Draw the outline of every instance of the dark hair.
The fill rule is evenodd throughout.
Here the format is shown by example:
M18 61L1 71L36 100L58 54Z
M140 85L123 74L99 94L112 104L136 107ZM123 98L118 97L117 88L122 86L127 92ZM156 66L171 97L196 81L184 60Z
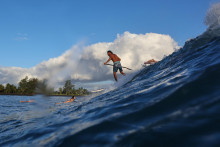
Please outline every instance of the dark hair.
M75 98L75 96L71 96L73 97L71 99Z
M113 54L114 53L110 50L108 50L107 53L109 53Z

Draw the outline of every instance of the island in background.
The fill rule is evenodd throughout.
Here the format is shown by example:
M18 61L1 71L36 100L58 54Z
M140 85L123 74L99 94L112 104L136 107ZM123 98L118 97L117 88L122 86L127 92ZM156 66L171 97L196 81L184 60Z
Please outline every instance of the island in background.
M16 86L12 84L6 84L6 86L0 84L0 95L26 95L30 96L38 94L42 94L50 96L73 96L71 95L82 96L90 94L88 90L81 87L82 88L75 89L75 85L72 84L70 80L65 81L65 82L64 86L57 91L52 87L48 86L47 81L48 80L39 80L36 78L30 78L30 79L26 76L25 78L21 80L18 84L18 86Z

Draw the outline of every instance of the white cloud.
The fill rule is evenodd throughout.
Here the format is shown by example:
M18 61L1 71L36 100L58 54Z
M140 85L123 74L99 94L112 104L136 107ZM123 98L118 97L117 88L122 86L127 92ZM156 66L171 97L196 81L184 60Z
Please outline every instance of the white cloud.
M205 20L205 24L208 26L218 25L219 27L220 23L220 2L219 2L215 4L214 4L208 9Z
M58 57L49 59L48 61L44 61L34 67L30 68L8 67L0 67L0 83L16 83L27 75L30 77L37 77L40 79L48 79L52 85L70 78L75 81L90 82L95 82L109 80L113 80L112 73L112 67L102 65L108 58L106 51L111 50L119 56L122 60L122 64L135 70L139 68L141 64L145 61L153 58L157 60L161 60L165 56L170 54L180 47L176 43L169 35L155 34L156 33L139 34L133 34L126 31L123 35L118 35L114 42L107 42L97 43L89 46L77 45L74 46Z
M20 41L29 40L28 35L29 34L23 33L17 33L17 38L16 36L15 40Z

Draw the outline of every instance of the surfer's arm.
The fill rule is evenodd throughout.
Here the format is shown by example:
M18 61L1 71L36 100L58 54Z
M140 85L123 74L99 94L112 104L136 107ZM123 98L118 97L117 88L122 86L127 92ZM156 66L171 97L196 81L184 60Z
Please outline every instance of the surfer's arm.
M104 64L106 65L111 59L110 57Z

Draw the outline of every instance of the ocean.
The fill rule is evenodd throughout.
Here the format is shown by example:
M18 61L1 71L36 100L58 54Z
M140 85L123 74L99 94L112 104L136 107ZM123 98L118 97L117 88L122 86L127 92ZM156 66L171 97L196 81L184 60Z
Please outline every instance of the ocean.
M31 147L40 146L69 146L71 147L80 146L156 146L199 147L220 146L220 46L220 29L215 27L210 27L206 32L194 39L188 40L182 48L153 65L143 68L118 87L108 92L95 96L77 97L75 102L71 103L57 105L56 103L67 100L69 97L46 97L42 95L37 95L32 97L26 96L0 96L0 146L18 146ZM35 100L35 103L20 103L21 100Z

